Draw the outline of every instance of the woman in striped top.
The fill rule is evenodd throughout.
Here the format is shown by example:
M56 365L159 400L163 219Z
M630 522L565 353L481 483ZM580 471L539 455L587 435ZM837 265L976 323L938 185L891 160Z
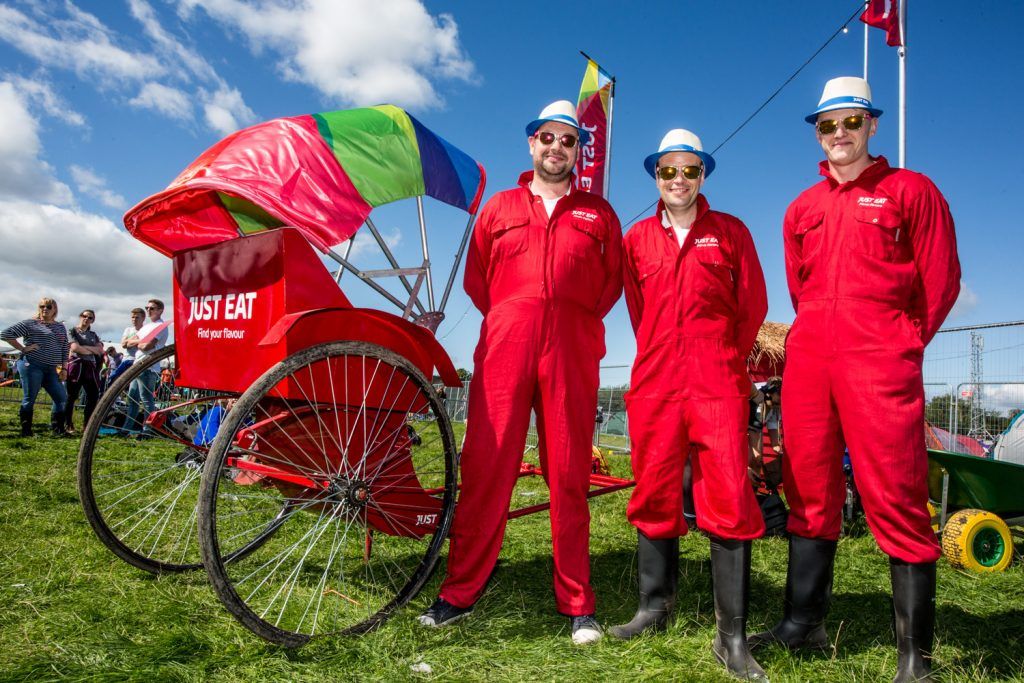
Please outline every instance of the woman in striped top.
M40 388L44 388L52 399L51 418L51 429L54 435L63 435L63 415L67 398L62 376L69 352L68 333L63 323L56 321L58 310L55 300L45 297L40 300L36 316L13 325L0 332L0 338L23 354L17 364L23 392L23 398L19 413L22 436L32 436L32 423L34 404Z

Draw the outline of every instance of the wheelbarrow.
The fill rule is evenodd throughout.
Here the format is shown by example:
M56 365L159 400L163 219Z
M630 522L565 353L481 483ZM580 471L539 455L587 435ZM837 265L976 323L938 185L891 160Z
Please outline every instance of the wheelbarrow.
M981 572L1002 571L1011 565L1014 552L1014 536L1024 539L1024 465L943 451L929 449L928 481L930 498L934 501L933 521L940 536L943 554L954 567Z

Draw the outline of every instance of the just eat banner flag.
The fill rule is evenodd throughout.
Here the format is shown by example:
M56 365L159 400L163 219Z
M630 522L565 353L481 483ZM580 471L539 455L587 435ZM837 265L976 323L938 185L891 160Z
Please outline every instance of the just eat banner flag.
M867 7L860 17L861 21L871 26L885 30L887 34L887 45L892 46L902 46L903 42L900 29L898 0L868 0Z
M589 142L581 148L576 168L579 189L604 197L605 193L605 171L607 160L609 132L608 128L610 99L612 95L614 80L592 60L588 59L588 63L581 86L577 107L577 117L581 126L591 134Z

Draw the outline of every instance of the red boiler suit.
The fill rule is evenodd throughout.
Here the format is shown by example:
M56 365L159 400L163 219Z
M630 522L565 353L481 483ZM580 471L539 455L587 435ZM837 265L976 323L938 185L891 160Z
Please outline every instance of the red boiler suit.
M555 596L558 611L573 616L594 613L594 597L589 578L589 510L587 501L600 360L605 352L603 318L621 294L621 226L612 208L603 198L573 189L558 201L549 219L541 198L529 191L533 171L522 174L517 188L497 194L483 208L468 251L464 285L474 304L484 315L470 389L467 433L460 461L462 484L450 539L447 575L439 595L455 606L466 607L477 601L495 564L502 544L511 497L524 451L531 409L536 410L540 461L550 493Z
M627 509L627 519L649 538L670 538L687 534L683 513L683 466L693 450L693 502L702 526L710 535L744 541L764 534L764 522L747 474L747 430L750 381L745 365L768 307L762 270L749 231L739 219L710 209L703 194L697 199L697 217L680 249L672 227L662 223L663 204L659 202L656 214L635 225L624 238L624 280L626 300L637 341L637 353L626 401L636 486Z
M940 554L927 510L927 460L924 437L923 351L958 297L960 276L953 221L944 198L929 179L915 172L891 168L881 156L855 180L840 184L830 176L826 161L821 164L822 181L801 194L788 208L783 225L788 286L797 315L787 340L783 410L786 439L783 469L786 497L791 509L787 530L802 537L838 539L845 493L842 453L845 440L869 527L884 553L908 563L934 562Z

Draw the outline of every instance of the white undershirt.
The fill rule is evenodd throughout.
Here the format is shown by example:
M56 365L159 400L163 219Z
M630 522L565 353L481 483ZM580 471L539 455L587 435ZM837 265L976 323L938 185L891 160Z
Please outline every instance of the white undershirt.
M542 197L541 198L548 216L550 218L557 203L562 197L560 197L549 199ZM531 182L531 191L536 195L540 196L534 189ZM563 197L569 194L568 188Z
M673 225L666 210L662 214L662 223L663 227L667 228L671 227L675 235L681 249L690 230L690 227L683 228Z

